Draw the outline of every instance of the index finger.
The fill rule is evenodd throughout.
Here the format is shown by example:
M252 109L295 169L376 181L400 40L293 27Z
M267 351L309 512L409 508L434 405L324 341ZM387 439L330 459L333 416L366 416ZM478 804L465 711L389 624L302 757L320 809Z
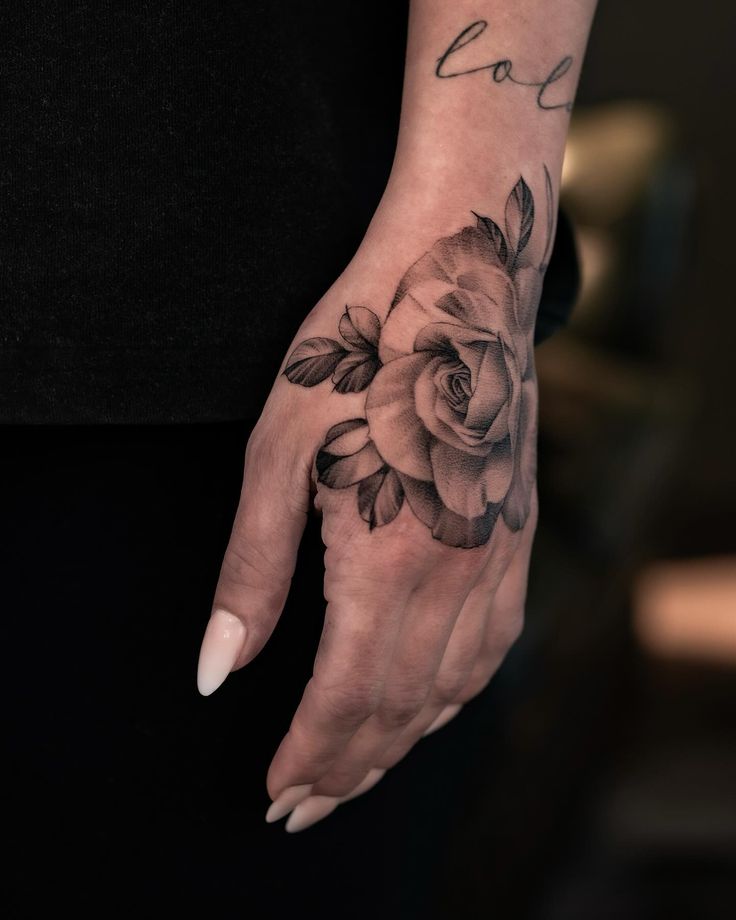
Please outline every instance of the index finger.
M379 705L404 611L413 586L406 577L388 577L384 570L343 578L332 587L328 567L326 578L328 603L313 675L309 681L288 730L277 751L268 772L267 784L270 795L275 800L286 787L314 783L326 772L360 726Z

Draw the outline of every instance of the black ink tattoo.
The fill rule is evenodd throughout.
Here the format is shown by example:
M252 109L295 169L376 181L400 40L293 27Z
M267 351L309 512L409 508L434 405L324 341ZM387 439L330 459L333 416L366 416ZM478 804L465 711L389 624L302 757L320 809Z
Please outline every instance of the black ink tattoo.
M292 383L311 388L330 378L337 393L366 393L364 415L334 425L326 434L315 461L318 482L334 490L357 486L357 509L371 529L391 523L405 504L439 541L454 547L474 547L487 543L500 515L512 531L522 529L528 517L535 474L536 390L532 350L534 319L554 226L552 181L545 165L546 235L541 264L534 264L528 252L535 224L535 204L531 190L522 176L507 197L502 227L491 218L473 212L476 223L438 241L402 276L384 321L365 306L347 306L338 324L340 340L318 336L299 343L286 362L284 374Z
M341 393L360 392L366 388L380 367L378 356L378 340L380 332L380 323L376 314L362 306L346 307L346 313L341 317L338 328L345 345L333 339L321 337L307 340L299 345L290 356L285 373L291 382L310 387L331 376L336 390Z
M487 71L496 85L506 82L519 86L536 88L536 105L541 109L547 111L562 109L568 112L572 111L573 103L571 99L563 102L551 103L547 101L548 90L569 73L574 59L570 56L563 57L552 69L544 79L537 81L522 80L515 75L513 62L509 59L503 58L491 63L466 69L447 72L445 65L449 58L479 38L488 27L488 23L482 19L472 23L461 31L438 60L435 73L438 78L447 79Z

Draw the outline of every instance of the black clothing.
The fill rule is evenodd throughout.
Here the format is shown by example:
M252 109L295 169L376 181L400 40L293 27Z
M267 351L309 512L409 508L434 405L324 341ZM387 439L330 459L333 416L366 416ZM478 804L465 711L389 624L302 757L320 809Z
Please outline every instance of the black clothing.
M6 848L3 908L7 916L175 917L202 903L193 916L275 918L377 918L429 920L444 873L465 809L477 809L503 729L503 673L447 727L424 740L366 796L344 806L320 824L294 836L266 822L266 771L309 678L323 620L322 549L317 518L308 525L292 590L283 615L263 653L205 700L195 687L197 654L239 494L243 451L250 426L239 422L204 425L124 426L7 426L0 429L0 581L2 585L5 700L10 702L4 728L5 802L2 819Z
M406 30L407 0L346 3L342 0L228 3L217 0L102 0L88 5L4 0L0 14L2 106L0 146L0 423L122 423L226 420L257 416L297 326L351 258L378 202L390 170L398 123ZM567 289L558 303L566 314L573 294ZM561 259L555 256L547 277L557 276ZM551 320L542 304L540 324Z
M388 177L397 127L405 35L406 2L351 4L336 1L227 3L220 0L104 0L86 5L6 1L2 11L2 205L0 209L0 420L8 422L191 421L248 417L258 413L297 326L354 254Z

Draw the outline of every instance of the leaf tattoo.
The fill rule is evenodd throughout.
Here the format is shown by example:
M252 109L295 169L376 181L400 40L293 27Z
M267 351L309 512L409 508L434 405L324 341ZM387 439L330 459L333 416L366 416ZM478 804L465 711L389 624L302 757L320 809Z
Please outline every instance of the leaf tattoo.
M316 462L318 481L332 488L341 489L354 485L377 472L385 464L369 439L368 425L364 419L353 419L338 424L329 429L322 447L317 455Z
M347 352L338 342L332 339L323 337L314 337L306 340L298 345L292 353L287 363L284 373L292 383L307 387L315 386L331 375Z
M492 219L478 215L474 212L472 212L477 219L478 227L487 233L502 264L506 265L508 258L508 247L502 231Z
M377 357L369 355L365 355L355 352L350 352L339 363L332 376L336 391L340 393L354 393L363 391L368 386L378 370L379 364Z
M362 306L347 307L338 325L339 333L345 342L346 346L333 339L321 337L307 339L296 347L287 361L284 373L290 382L309 387L314 386L331 377L336 391L342 394L360 392L368 386L380 367L377 349L381 323L375 313Z
M387 524L394 520L404 502L404 490L399 477L395 471L389 467L384 465L380 470L360 482L357 490L358 507L360 515L369 525L370 529Z
M338 328L341 336L351 346L362 351L373 352L377 349L380 331L380 321L374 312L362 306L346 307L345 312L340 319Z
M555 216L554 205L554 195L551 177L546 164L543 165L545 180L545 186L547 233L545 247L539 269L543 274L548 266L554 237L554 220Z
M516 266L520 255L529 242L534 222L534 203L531 191L522 176L508 197L505 210L505 220L508 244L513 255L511 259L512 269Z
M314 460L318 483L341 491L356 486L357 509L370 530L392 523L405 506L441 542L454 547L473 547L487 543L499 518L513 531L523 528L528 517L535 474L536 395L531 336L540 284L528 278L545 270L554 226L554 198L550 173L544 165L547 238L541 263L534 268L526 254L534 231L535 205L532 191L522 176L508 195L503 216L504 229L491 217L473 212L476 223L438 241L408 268L398 283L384 319L366 306L347 306L338 323L339 339L313 337L298 344L287 360L284 375L293 383L310 388L330 378L337 393L365 393L364 417L352 418L330 427Z

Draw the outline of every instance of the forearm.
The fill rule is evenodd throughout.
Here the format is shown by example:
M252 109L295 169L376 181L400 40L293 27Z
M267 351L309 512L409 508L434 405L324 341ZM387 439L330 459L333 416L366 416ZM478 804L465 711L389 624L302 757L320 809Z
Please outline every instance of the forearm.
M443 0L412 0L400 131L394 167L377 219L381 235L392 234L394 220L405 220L409 208L413 225L439 231L468 215L469 209L497 210L521 174L535 190L543 188L545 165L557 190L568 124L596 0L496 0L447 2Z

